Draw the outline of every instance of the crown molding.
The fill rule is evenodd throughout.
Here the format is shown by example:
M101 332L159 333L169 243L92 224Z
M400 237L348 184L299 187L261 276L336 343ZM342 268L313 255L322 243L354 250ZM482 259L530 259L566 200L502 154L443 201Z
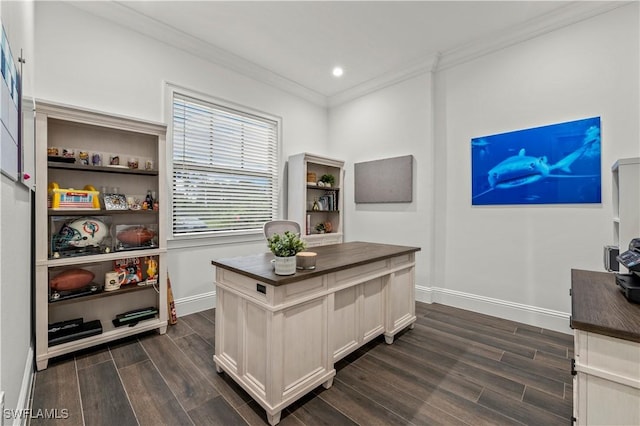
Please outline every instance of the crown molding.
M422 74L433 71L440 59L440 54L436 53L411 64L369 80L338 93L327 98L327 105L331 108L376 91Z
M66 3L86 12L111 21L126 28L184 51L253 79L285 91L323 107L334 107L365 95L424 73L441 71L508 47L607 12L637 2L638 1L575 1L551 12L512 28L497 32L464 45L441 53L434 53L367 81L330 96L326 96L241 57L183 32L169 25L151 18L116 1L87 2L77 1L67 1Z
M442 57L437 66L437 72L446 69L531 39L571 25L624 6L637 2L638 1L575 1L553 11L528 21L521 25L512 27L450 50L444 51Z
M410 64L328 97L327 105L331 108L397 83L427 72L438 72L477 58L568 26L638 1L576 1L566 5L561 8L531 20L521 25L497 32L464 45L441 53L436 53L413 64Z
M239 56L190 35L162 22L156 20L116 1L85 2L81 1L66 1L64 2L87 13L103 18L128 29L199 57L217 65L227 68L245 76L293 94L323 107L327 107L327 97Z

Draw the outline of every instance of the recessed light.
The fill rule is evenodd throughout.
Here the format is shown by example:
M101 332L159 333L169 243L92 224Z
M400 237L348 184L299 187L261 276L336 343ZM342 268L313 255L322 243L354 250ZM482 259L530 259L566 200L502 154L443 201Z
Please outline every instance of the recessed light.
M335 77L339 77L342 76L344 71L343 70L341 67L334 67L332 71L332 73Z

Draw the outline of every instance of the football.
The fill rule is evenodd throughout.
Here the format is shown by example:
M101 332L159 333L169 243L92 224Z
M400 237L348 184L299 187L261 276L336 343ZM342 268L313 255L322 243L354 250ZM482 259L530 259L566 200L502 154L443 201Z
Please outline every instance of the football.
M49 283L50 288L57 291L66 291L79 289L85 287L93 280L95 275L90 271L77 268L67 270L60 273L51 279Z
M117 233L117 237L118 241L124 244L131 246L140 246L145 244L152 240L156 236L155 232L142 226L134 226L125 229Z

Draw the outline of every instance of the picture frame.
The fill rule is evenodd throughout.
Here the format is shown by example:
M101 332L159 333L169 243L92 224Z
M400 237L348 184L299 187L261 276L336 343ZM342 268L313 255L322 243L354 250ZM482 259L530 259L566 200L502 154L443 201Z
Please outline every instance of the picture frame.
M601 125L600 116L582 119L486 136L472 138L470 146L471 156L471 205L579 204L601 203Z
M8 178L15 182L20 182L23 171L21 137L21 109L22 105L21 94L21 73L10 47L4 26L0 21L0 55L2 59L0 63L0 97L2 101L2 107L0 111L0 130L0 172ZM18 62L22 66L22 59L20 55Z
M125 194L104 194L104 208L107 210L128 210L128 206Z

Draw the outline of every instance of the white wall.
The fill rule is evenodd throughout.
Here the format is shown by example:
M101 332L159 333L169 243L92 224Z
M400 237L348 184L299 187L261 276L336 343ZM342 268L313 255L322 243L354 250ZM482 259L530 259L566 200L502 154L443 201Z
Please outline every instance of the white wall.
M331 109L329 116L330 140L330 150L333 157L344 159L346 176L344 188L345 210L345 241L369 241L421 247L416 257L416 284L425 288L431 285L430 279L433 235L433 149L431 117L431 75L423 74ZM354 163L400 156L410 154L414 156L413 172L414 176L413 199L411 203L369 204L354 204Z
M5 391L5 408L11 409L25 408L29 394L33 352L31 348L31 244L31 214L30 191L23 185L15 182L2 175L0 179L0 363L0 391ZM0 15L15 59L19 58L21 48L24 56L28 61L24 68L23 83L23 93L27 96L32 96L33 82L32 66L33 54L33 2L11 2L1 1L0 6ZM12 421L6 420L7 425Z
M327 128L327 110L275 88L248 78L65 4L57 2L37 2L36 10L37 98L145 119L164 122L163 85L165 81L203 92L215 97L282 117L282 170L284 176L286 156L304 151L326 152ZM179 315L190 311L185 301L206 297L201 309L213 307L210 293L214 290L212 259L267 251L266 242L259 235L257 240L231 245L216 245L214 241L199 241L200 246L188 248L170 243L169 260L169 272ZM284 204L282 211L287 212Z
M440 248L436 258L436 300L512 317L520 321L539 322L546 314L553 324L542 324L555 328L562 317L568 331L570 268L602 270L602 245L612 243L611 165L617 158L638 156L640 152L639 131L639 41L638 2L438 73L436 79L436 146L438 183L437 187L436 246ZM470 138L561 122L600 115L602 126L602 205L561 205L472 207L470 189Z
M163 122L162 83L166 80L283 117L283 157L304 150L346 159L345 218L346 239L390 242L423 247L418 255L417 282L424 294L441 301L554 328L566 327L570 304L568 294L570 268L601 269L602 245L612 241L610 164L618 157L638 156L638 4L634 4L436 73L435 84L428 72L333 108L329 114L322 108L95 17L62 3L38 2L36 9L37 96L46 99ZM603 204L594 206L470 207L470 141L473 137L594 116L602 116ZM415 155L414 201L408 204L356 205L353 201L353 163L407 154ZM185 303L210 302L212 275L211 259L264 251L263 241L250 241L231 245L171 246L169 267L175 296Z
M570 268L602 270L602 246L612 242L612 219L610 166L617 158L635 156L640 152L639 133L638 63L639 59L638 7L636 3L436 73L433 82L429 72L331 109L329 116L330 146L332 155L346 159L347 181L345 192L345 236L347 240L369 240L419 246L423 248L417 258L417 296L419 300L440 302L568 332ZM580 205L471 207L470 140L474 137L584 118L594 116L602 117L602 205ZM377 205L355 204L353 196L353 162L411 154L416 158L414 201L408 204Z

